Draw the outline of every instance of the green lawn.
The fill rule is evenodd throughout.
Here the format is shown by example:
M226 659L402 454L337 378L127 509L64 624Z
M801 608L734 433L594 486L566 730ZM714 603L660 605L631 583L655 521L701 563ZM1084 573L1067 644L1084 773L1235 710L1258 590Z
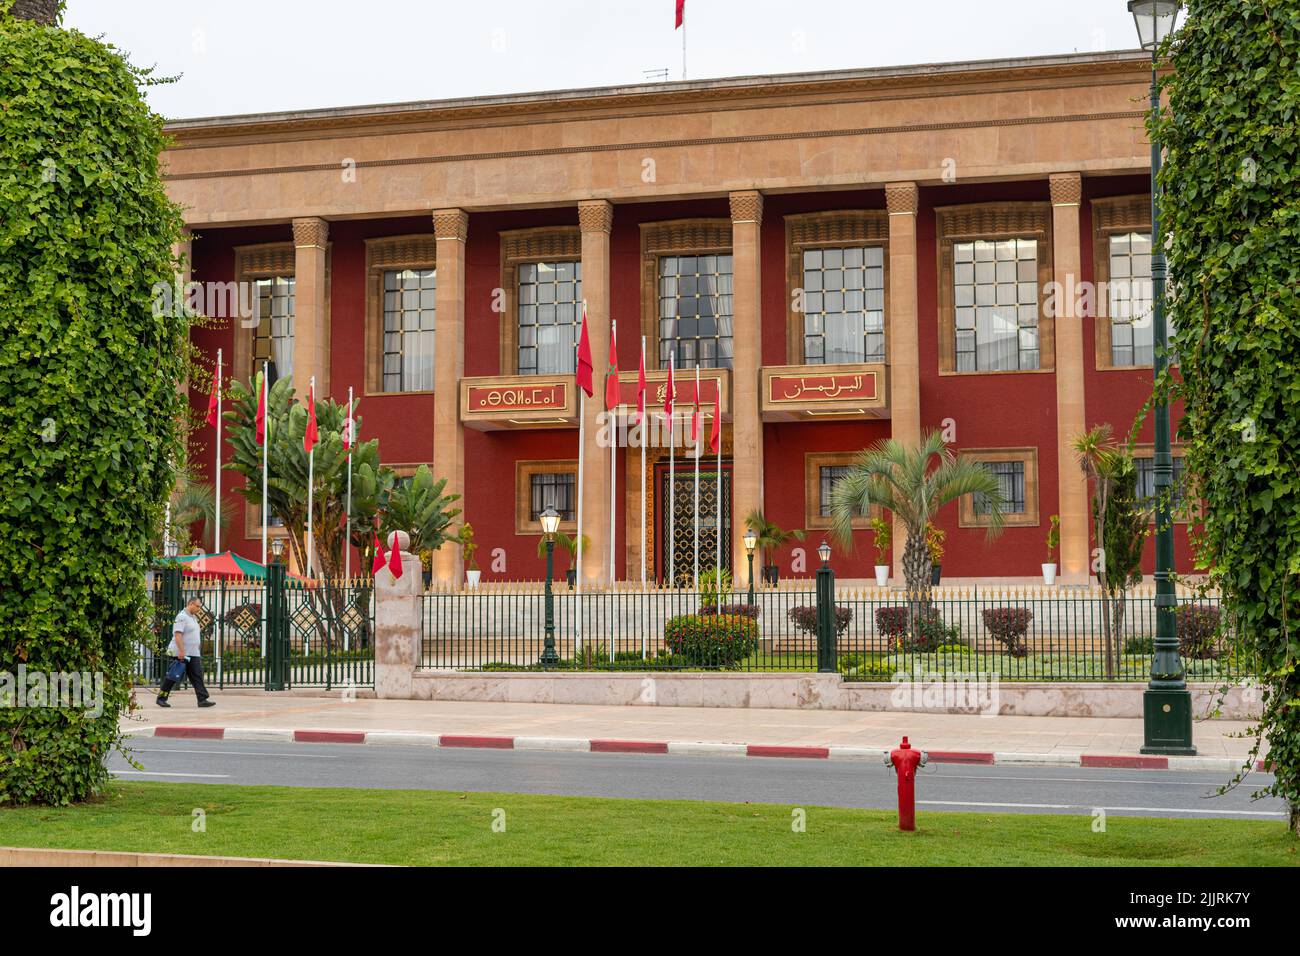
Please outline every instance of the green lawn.
M791 832L792 808L787 806L420 791L252 787L134 782L117 783L97 802L72 808L0 808L0 846L147 851L422 865L1053 865L1299 865L1300 842L1287 834L1283 822L1151 819L1110 816L1105 833L1093 833L1091 817L921 812L917 833L899 833L892 812L808 807L805 833ZM206 832L192 832L195 808L206 813ZM504 810L505 832L493 832L494 810Z

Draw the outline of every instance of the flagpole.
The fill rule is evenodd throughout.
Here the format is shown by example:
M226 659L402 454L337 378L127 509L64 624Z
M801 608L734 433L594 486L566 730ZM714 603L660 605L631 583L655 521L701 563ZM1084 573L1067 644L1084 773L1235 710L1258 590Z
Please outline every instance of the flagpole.
M700 379L699 364L695 369L695 401L696 413L692 420L693 428L692 438L694 445L693 451L695 460L694 477L693 559L694 565L693 572L695 592L699 593L699 490L701 447L699 439L700 424L698 420Z
M669 429L670 464L669 479L668 537L668 587L675 587L675 421L675 406L672 414L666 416ZM674 357L670 352L669 369L669 399L670 407L675 396L670 393L675 391L673 385Z
M264 359L262 391L262 406L264 411L263 428L263 454L261 515L262 523L261 560L264 570L267 563L268 539L268 457L270 421L268 380L269 382L268 362ZM261 655L264 659L266 655L267 634L266 604L264 599L261 626Z
M723 565L722 544L722 527L723 509L721 452L722 446L720 415L720 381L715 380L715 408L714 415L718 417L718 437L716 455L717 474L716 479L717 488L715 510L715 534L716 538L715 553L715 566L718 570L720 578Z
M314 509L313 501L314 492L314 440L309 455L308 508L307 519L306 577L311 578L313 569L314 547L313 513ZM315 377L311 376L309 387L309 400L312 406L311 410L314 415L314 397Z
M577 356L575 350L575 386L577 393L577 406L579 422L577 493L578 497L576 519L577 531L574 556L575 584L575 610L574 617L575 651L580 651L582 647L582 616L581 602L582 574L581 565L583 550L582 544L585 429L584 390L577 386ZM584 325L586 320L586 303L584 299L583 306L583 319Z
M350 535L350 521L352 494L352 448L355 438L355 428L353 420L353 387L349 386L348 415L346 423L348 443L346 499L345 504L345 581L350 580L350 554L351 550Z
M610 452L610 486L609 490L610 512L609 537L609 584L612 589L616 576L616 560L615 556L617 536L616 529L616 466L618 446L618 404L610 412L611 419L610 424L611 447ZM611 320L611 350L616 349L616 321ZM611 660L613 649L611 644ZM613 370L607 370L608 375Z
M644 408L642 406L639 417L641 450L641 524L643 539L640 547L641 557L641 583L644 590L646 583L647 574L646 567L646 549L644 545L644 535L646 523L646 442L647 424ZM644 368L645 336L641 336L641 368ZM644 404L644 398L643 393L639 398L639 403ZM643 658L645 648L643 634Z
M214 553L221 554L221 488L222 399L221 386L223 366L223 353L220 347L217 353L217 412L215 466L215 514ZM222 645L224 634L224 596L220 614L214 634L215 660L219 686L222 679ZM225 577L221 580L224 595Z
M221 394L222 365L222 349L218 348L217 357L217 414L216 437L215 480L215 515L214 552L219 554L221 550L221 493L222 489L221 474L222 399Z

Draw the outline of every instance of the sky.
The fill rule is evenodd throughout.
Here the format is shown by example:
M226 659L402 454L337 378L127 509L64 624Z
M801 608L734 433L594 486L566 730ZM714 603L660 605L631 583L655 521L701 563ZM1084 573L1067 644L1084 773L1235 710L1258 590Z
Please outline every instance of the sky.
M168 118L188 118L641 83L658 79L646 71L666 70L668 79L683 78L682 31L673 29L674 0L300 0L68 0L64 25L105 40L127 53L133 63L179 79L148 91L152 107ZM687 0L685 68L688 79L874 67L1135 48L1137 33L1122 0Z

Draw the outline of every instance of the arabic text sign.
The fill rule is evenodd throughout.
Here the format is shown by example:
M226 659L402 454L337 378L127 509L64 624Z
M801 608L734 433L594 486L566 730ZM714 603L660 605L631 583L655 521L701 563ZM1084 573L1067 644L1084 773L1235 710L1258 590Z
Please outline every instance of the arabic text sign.
M851 373L797 375L773 375L769 380L769 402L775 404L797 403L801 404L854 401L875 402L878 398L876 372L856 372Z

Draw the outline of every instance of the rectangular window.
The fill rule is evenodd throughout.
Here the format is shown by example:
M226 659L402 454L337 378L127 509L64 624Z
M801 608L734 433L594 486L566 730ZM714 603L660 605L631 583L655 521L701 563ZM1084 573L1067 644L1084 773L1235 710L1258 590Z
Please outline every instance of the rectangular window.
M531 492L530 520L537 521L547 508L553 508L559 514L561 521L571 521L575 519L576 502L575 493L576 482L574 473L558 473L535 473L530 476Z
M1108 302L1111 327L1111 362L1117 366L1152 365L1153 360L1152 293L1151 266L1151 233L1128 232L1109 236L1109 261Z
M1004 499L1003 514L1023 514L1026 509L1025 482L1025 463L1022 459L1012 461L983 461L984 467L992 473L998 481L1000 495ZM972 502L975 516L989 515L990 507L988 496L976 493Z
M730 254L664 256L659 258L658 281L660 336L660 368L667 368L671 356L676 368L731 368L733 351L732 312L733 259Z
M953 275L956 370L960 372L982 371L1034 370L1039 368L1039 300L1037 239L1018 238L993 241L985 240L953 242Z
M1154 459L1149 457L1135 458L1136 474L1136 498L1148 507L1154 507L1156 502ZM1182 504L1184 493L1185 464L1182 457L1174 457L1172 477L1173 484L1172 507L1176 509Z
M580 261L522 263L518 268L518 329L518 374L571 374L575 369L575 347L580 336L582 291Z
M268 362L268 378L271 385L283 377L291 377L293 369L295 292L295 277L276 276L254 280L255 307L258 320L253 332L253 372L261 370L263 362Z
M885 357L884 326L884 264L882 247L865 247L804 249L803 255L804 356L808 364L883 362Z
M434 385L434 356L436 301L436 269L385 270L383 277L383 390L389 392L433 390Z
M837 482L848 474L850 470L850 466L820 466L820 507L819 512L821 517L831 517L831 498L834 487Z

